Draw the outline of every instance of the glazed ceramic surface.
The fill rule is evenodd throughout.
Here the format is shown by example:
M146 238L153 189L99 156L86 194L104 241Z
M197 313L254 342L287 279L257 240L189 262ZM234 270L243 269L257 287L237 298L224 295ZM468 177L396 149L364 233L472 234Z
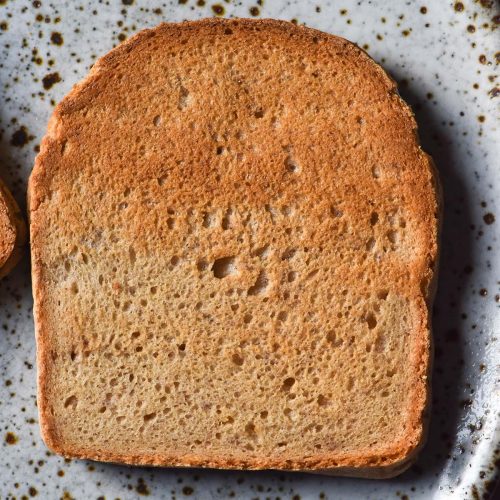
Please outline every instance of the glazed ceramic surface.
M153 498L331 498L335 499L446 498L487 498L492 489L499 458L500 413L499 361L500 299L500 83L497 79L500 60L500 7L494 0L451 2L447 0L349 0L281 1L139 0L59 1L0 0L0 173L24 209L27 180L53 106L82 78L96 59L140 29L164 22L213 16L268 17L290 20L345 37L361 46L394 77L404 98L413 106L424 147L434 158L441 176L445 200L441 264L434 316L435 358L433 374L433 407L428 442L415 466L397 479L378 481L275 472L233 472L136 468L63 459L50 453L39 436L36 402L36 363L29 261L27 252L20 266L0 284L0 498L25 498L132 499L146 494Z

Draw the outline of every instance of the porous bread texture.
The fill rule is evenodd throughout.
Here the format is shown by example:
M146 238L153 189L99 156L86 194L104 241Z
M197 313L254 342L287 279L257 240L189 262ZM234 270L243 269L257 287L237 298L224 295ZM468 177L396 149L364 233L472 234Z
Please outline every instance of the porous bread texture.
M430 346L430 306L437 249L438 207L436 178L430 158L419 148L414 118L384 71L356 46L340 38L280 21L209 20L165 25L143 31L98 61L89 76L56 107L30 179L29 191L38 369L38 402L43 439L51 449L66 456L140 464L229 468L315 470L351 475L388 476L408 467L422 441L428 394Z
M26 240L27 232L25 224L18 206L4 182L0 178L0 279L9 273L18 262L22 254L22 248Z
M7 201L3 194L3 191L0 186L0 264L0 268L2 267L14 249L16 237L16 233L15 226L10 215L10 207L7 205Z

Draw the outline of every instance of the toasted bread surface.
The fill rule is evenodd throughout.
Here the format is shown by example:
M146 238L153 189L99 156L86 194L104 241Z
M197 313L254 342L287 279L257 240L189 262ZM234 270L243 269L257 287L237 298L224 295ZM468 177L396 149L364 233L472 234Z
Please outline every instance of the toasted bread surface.
M42 434L49 448L66 456L137 464L233 468L311 470L378 477L396 474L408 466L423 441L430 360L430 313L438 247L439 200L436 176L431 160L419 147L413 115L398 95L393 80L358 47L340 38L280 21L207 20L163 25L143 31L105 56L55 109L30 179L29 194L38 371L38 402Z
M22 248L26 241L27 230L19 208L17 204L4 182L0 178L0 279L9 273L18 262L22 254Z

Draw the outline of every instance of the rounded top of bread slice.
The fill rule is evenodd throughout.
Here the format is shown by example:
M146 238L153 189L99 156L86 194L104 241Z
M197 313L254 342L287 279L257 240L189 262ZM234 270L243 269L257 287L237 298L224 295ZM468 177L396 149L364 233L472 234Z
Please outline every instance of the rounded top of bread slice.
M90 73L55 109L33 171L29 187L35 307L39 352L39 404L43 436L52 448L67 455L132 463L257 468L335 469L338 473L362 475L381 467L398 472L411 459L422 440L428 392L430 305L437 250L438 202L436 178L430 158L419 147L413 114L398 95L393 81L360 48L341 38L279 21L237 19L165 24L138 34L99 60Z

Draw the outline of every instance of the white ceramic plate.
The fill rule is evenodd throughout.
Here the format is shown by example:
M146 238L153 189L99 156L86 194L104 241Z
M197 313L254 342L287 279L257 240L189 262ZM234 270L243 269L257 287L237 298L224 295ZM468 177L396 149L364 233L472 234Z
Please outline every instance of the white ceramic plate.
M13 274L0 283L0 498L39 496L43 498L133 498L148 494L157 498L336 498L483 498L491 491L499 456L499 354L497 337L500 327L500 199L500 82L496 81L500 58L500 12L497 1L455 2L436 0L400 1L350 0L282 1L112 0L106 1L0 0L0 171L23 207L28 175L53 105L86 73L94 60L135 31L161 22L200 18L220 13L226 16L269 17L291 20L343 36L361 45L399 81L401 94L414 107L425 149L433 155L440 172L445 194L445 209L441 266L435 313L435 336L436 354L433 383L433 411L428 443L415 467L396 479L379 481L321 477L312 475L270 472L245 473L192 470L158 470L107 465L82 461L67 461L49 453L39 437L35 393L35 347L29 267L27 256Z

